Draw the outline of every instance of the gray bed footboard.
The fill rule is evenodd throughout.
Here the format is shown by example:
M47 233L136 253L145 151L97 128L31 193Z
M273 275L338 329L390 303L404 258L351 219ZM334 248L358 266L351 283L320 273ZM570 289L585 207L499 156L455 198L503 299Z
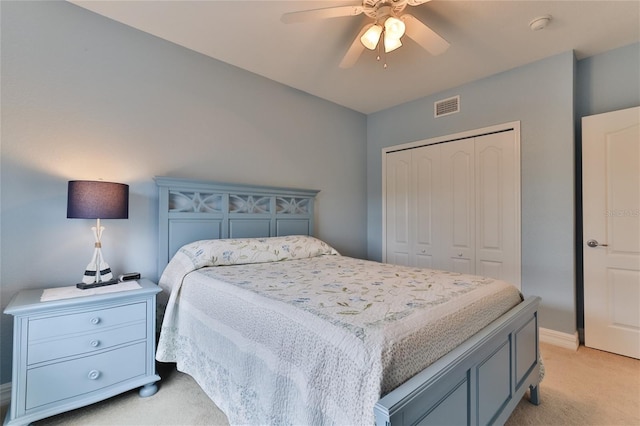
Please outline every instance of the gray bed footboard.
M538 324L538 313L539 297L530 297L445 356L379 400L375 407L376 426L431 425L478 425L503 424L527 391L530 388L530 401L536 405L540 402L538 385L540 378Z

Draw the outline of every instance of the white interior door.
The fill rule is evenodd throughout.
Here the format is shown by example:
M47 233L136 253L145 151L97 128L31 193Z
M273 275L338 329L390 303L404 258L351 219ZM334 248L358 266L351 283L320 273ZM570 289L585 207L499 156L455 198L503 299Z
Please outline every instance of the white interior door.
M640 107L582 118L583 138L582 144L583 160L583 212L585 333L585 345L591 347L640 359Z

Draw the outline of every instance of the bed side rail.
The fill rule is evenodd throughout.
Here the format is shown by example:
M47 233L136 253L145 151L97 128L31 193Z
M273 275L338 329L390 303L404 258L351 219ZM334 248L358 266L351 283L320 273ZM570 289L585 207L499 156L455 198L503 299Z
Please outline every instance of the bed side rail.
M466 425L503 424L521 399L527 389L531 389L531 402L538 404L539 361L538 308L541 298L533 296L528 298L443 357L379 400L374 407L376 426L426 425L431 424L444 425L448 424Z

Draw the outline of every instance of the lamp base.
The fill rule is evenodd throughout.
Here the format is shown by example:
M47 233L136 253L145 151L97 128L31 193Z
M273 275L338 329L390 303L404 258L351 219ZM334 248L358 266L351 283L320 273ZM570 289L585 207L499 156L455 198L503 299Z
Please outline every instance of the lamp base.
M111 285L116 284L120 282L118 279L112 279L112 280L96 282L88 284L86 283L77 283L76 286L79 289L83 289L81 290L88 289L98 287Z
M113 279L113 275L111 269L102 256L101 249L102 246L101 241L101 237L105 227L100 226L100 219L97 219L96 227L91 228L94 234L95 240L93 256L84 273L82 280L83 283L88 284L93 284L96 282L105 281L109 281Z

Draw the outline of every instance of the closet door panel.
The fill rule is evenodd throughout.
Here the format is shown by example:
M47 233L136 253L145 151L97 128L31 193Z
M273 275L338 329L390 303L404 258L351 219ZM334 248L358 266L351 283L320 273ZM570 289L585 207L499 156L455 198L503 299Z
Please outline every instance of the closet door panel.
M411 150L388 153L386 159L386 209L385 213L386 227L386 262L409 266L411 254L410 230L410 209L411 197L410 193L411 181Z
M442 178L441 192L442 208L442 232L441 245L445 257L441 269L464 273L475 274L475 215L474 211L475 197L474 166L475 168L473 138L441 144L441 156Z
M515 185L519 185L519 178L516 174L516 152L514 140L514 132L510 131L482 136L475 138L476 208L476 274L505 280L519 285L519 271L516 272L516 257L519 252L516 246L516 224L518 220L516 216L519 212L519 202Z
M412 265L420 267L433 268L440 262L438 248L438 211L438 189L440 185L440 151L439 146L426 146L412 150L413 177L413 201L411 223L415 224L414 243L412 250L414 257Z
M503 205L505 201L503 198L502 185L504 178L502 169L501 150L493 145L482 147L476 145L476 172L477 176L476 183L476 197L477 201L476 210L476 237L477 241L476 264L476 271L480 275L496 278L502 278L504 274L503 267L503 256L504 238L502 226L503 220Z

